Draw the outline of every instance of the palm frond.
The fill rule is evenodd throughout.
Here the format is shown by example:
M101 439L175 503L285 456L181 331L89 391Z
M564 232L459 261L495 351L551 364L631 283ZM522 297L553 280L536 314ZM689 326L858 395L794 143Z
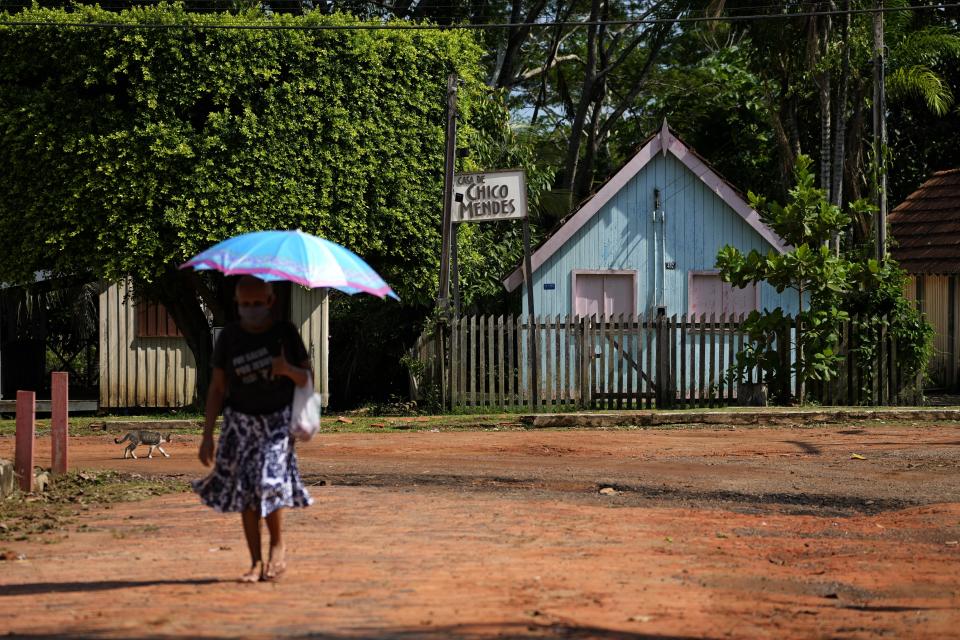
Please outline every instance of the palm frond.
M933 65L960 58L960 34L953 30L937 26L932 26L909 33L892 48L891 56L899 66L914 65L918 64Z
M909 97L919 97L925 102L930 110L937 115L942 116L948 112L954 101L953 94L950 87L940 75L925 65L916 65L908 67L895 69L887 78L886 89L890 99L897 100Z

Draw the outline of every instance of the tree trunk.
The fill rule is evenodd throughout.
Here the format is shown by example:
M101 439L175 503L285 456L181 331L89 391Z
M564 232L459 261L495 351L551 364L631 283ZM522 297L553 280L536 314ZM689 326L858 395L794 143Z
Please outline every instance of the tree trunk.
M597 71L598 57L598 43L600 26L592 23L587 29L587 59L584 72L582 90L571 125L570 134L564 167L564 181L563 185L571 194L575 193L576 178L579 164L583 133L589 111L594 99L595 80ZM592 0L590 22L595 23L599 18L602 0ZM577 203L571 201L571 208Z
M599 122L603 105L603 92L599 92L600 94L594 104L591 114L587 134L585 156L575 179L573 187L573 194L576 201L580 201L590 193L593 182L593 169L599 148L599 140L598 136Z
M824 66L813 74L818 90L818 95L820 111L820 160L819 185L825 192L829 201L832 183L832 149L831 140L832 128L831 124L832 110L832 74L828 67ZM825 65L829 50L832 28L830 17L825 17L823 21L823 32L819 28L821 21L817 18L812 18L808 47L808 64L812 70L819 65Z
M836 107L834 119L834 149L832 166L833 170L831 190L831 201L835 206L842 207L844 203L843 194L843 187L845 172L844 162L846 155L845 145L846 139L847 115L847 102L849 90L850 70L850 46L848 41L851 22L851 17L849 13L845 17L842 34L843 58L836 103ZM840 235L834 232L830 247L836 256L840 254ZM845 10L849 10L849 0L844 3Z
M818 74L819 102L821 114L820 122L821 126L820 147L820 172L819 181L820 187L826 194L828 200L831 198L832 172L831 161L832 157L831 132L831 117L832 113L831 94L832 89L831 82L831 75L828 70Z
M856 88L852 102L853 110L848 129L847 153L848 177L846 190L849 194L848 201L862 199L864 192L864 188L868 183L866 172L865 154L866 128L866 113L864 106L866 99L866 88L862 84Z
M518 57L523 43L530 36L531 26L511 27L508 31L508 35L502 55L498 57L498 64L493 76L491 86L498 88L509 87L516 83ZM511 11L511 25L532 24L538 20L546 5L545 0L536 0L525 16L522 11L522 0L514 0Z

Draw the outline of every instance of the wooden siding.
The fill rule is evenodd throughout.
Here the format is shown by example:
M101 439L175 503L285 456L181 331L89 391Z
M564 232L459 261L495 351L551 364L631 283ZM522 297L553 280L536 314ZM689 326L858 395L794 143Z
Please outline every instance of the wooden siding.
M747 253L753 248L765 253L773 248L727 204L674 156L668 154L655 157L534 273L536 315L567 315L572 313L572 271L577 270L634 270L638 272L637 314L650 312L656 303L656 281L664 274L664 299L667 314L684 313L688 310L687 286L688 272L714 269L717 251L728 243ZM796 297L787 292L781 295L765 283L761 288L760 308L782 306L789 314L797 311ZM654 189L659 189L666 223L653 223ZM660 257L659 236L661 225L666 228L666 243L664 255ZM675 262L675 269L657 270L660 262ZM545 283L555 284L554 290L544 290ZM524 315L528 312L524 295Z
M182 337L136 337L136 306L129 282L108 285L100 295L100 377L99 406L108 409L141 407L150 408L174 408L193 404L196 386L196 366L192 353ZM328 298L325 290L308 290L295 285L291 290L291 319L299 329L311 355L316 374L315 387L323 396L325 405L328 398L327 352Z
M290 309L290 319L297 327L310 355L314 371L314 387L322 395L324 407L328 404L329 397L328 374L328 342L329 328L328 309L328 289L308 289L294 285L291 290Z
M110 284L100 295L100 376L99 403L102 408L146 407L151 408L183 407L192 403L195 392L196 378L195 363L192 353L183 338L163 337L137 337L136 305L131 284L127 282Z
M917 301L918 288L921 292L920 308L934 329L933 355L927 368L932 387L955 390L960 382L960 356L956 345L957 321L960 315L960 292L956 283L957 276L943 275L912 275L904 292L907 298ZM950 294L951 280L953 280L954 296ZM922 282L918 287L917 278L922 278Z

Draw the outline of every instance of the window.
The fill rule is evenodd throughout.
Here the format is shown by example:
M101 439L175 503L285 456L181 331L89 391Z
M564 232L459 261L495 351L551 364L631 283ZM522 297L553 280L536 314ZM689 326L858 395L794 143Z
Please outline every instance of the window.
M722 281L718 272L690 272L689 276L688 299L688 311L690 315L713 314L739 315L748 313L759 308L759 292L756 285L750 285L743 289L738 288Z
M137 337L145 338L166 337L181 337L182 335L172 317L162 304L139 301L136 304L136 331Z
M636 272L575 272L573 274L574 314L582 316L622 314L630 315L636 313Z

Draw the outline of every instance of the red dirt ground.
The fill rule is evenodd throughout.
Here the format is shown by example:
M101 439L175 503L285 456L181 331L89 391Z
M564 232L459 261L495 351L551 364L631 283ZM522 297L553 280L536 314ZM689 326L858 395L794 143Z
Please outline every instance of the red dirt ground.
M300 450L302 466L317 502L312 508L288 514L291 569L280 584L241 585L231 581L247 564L238 516L215 515L187 493L100 508L82 515L68 530L6 545L28 559L0 564L0 631L22 638L81 637L91 638L280 637L313 638L758 638L960 638L960 432L955 425L895 426L876 423L796 429L444 432L385 434L325 434ZM71 439L72 466L194 477L204 472L195 458L196 438L186 436L170 445L172 457L123 461L111 435ZM13 438L0 438L0 456L12 455ZM610 486L618 493L602 496L597 490Z

